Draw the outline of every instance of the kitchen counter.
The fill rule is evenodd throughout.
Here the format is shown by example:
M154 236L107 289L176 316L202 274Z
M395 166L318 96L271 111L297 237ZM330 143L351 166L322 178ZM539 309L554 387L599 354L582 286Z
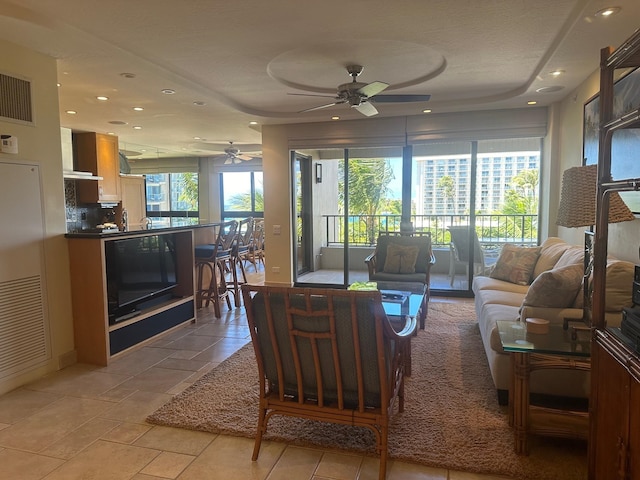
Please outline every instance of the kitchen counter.
M173 226L160 225L156 226L151 225L149 228L123 231L115 230L106 230L102 231L94 230L86 230L64 234L66 238L72 238L103 239L122 237L126 236L147 235L153 233L176 232L197 229L205 227L210 227L214 222L198 222L189 225Z

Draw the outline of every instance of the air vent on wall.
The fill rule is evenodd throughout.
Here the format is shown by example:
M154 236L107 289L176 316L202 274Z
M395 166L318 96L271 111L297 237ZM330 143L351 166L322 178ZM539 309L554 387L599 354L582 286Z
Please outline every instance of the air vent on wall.
M0 73L0 117L7 119L16 120L29 123L33 123L31 95L31 83L26 80L13 77Z

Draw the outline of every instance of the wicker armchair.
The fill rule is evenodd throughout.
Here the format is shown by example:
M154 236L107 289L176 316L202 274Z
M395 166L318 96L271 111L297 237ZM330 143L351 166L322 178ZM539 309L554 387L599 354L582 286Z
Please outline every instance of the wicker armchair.
M243 285L242 292L260 376L259 419L252 460L257 460L263 435L271 415L286 415L369 428L376 435L376 449L380 456L379 480L386 478L388 426L397 396L399 412L404 410L404 372L410 345L410 338L416 327L416 319L408 318L402 331L397 333L390 324L382 306L380 291L353 291L333 289L312 289Z
M405 235L393 234L382 234L378 236L376 247L374 252L365 258L369 274L369 281L386 282L403 282L422 283L428 286L430 279L430 270L435 261L431 246L431 238L430 233L426 232L422 234ZM387 258L388 247L393 244L405 247L418 247L418 254L412 273L393 273L385 270L385 265Z

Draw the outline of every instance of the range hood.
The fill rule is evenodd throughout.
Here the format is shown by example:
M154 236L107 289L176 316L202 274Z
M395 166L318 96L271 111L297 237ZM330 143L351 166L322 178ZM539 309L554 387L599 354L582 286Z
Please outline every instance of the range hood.
M95 175L91 172L64 170L63 172L63 176L65 179L88 180L103 180L103 177Z
M74 170L73 154L72 135L71 129L61 127L61 146L62 152L63 174L63 179L88 180L103 180L103 177L95 175L91 172L79 171Z

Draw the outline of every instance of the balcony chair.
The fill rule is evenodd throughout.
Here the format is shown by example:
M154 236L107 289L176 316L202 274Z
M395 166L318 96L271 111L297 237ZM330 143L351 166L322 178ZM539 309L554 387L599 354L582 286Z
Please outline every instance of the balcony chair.
M466 277L468 280L469 272L469 263L470 255L469 240L470 226L452 226L448 228L451 237L450 246L450 264L449 268L450 284L453 287L458 266L464 266L466 273ZM485 273L490 264L495 263L495 259L487 261L475 230L472 230L473 244L473 257L474 275L481 275Z
M380 292L328 289L243 285L242 292L258 368L260 385L259 402L259 418L252 459L257 461L262 438L266 432L269 419L274 415L285 415L341 424L366 427L374 433L376 440L376 449L380 456L379 480L385 480L389 421L397 397L399 413L404 410L404 377L411 336L416 326L416 318L407 318L403 329L399 332L394 331L383 309Z
M229 297L229 289L225 278L228 264L232 262L232 250L238 224L236 220L225 222L221 222L212 224L214 242L210 244L201 244L194 247L196 274L196 301L198 308L205 302L205 308L212 302L216 318L221 318L220 302L224 299L231 310L231 305ZM205 286L206 279L205 270L208 274L209 278L208 286Z

